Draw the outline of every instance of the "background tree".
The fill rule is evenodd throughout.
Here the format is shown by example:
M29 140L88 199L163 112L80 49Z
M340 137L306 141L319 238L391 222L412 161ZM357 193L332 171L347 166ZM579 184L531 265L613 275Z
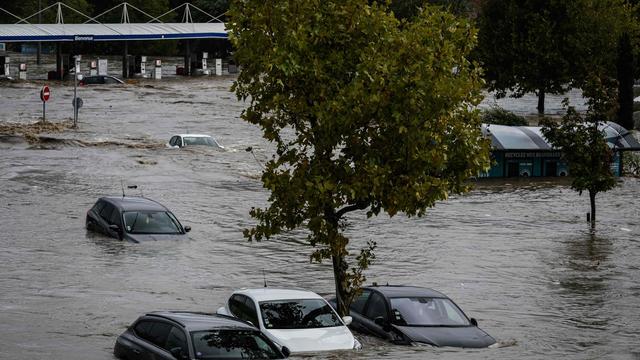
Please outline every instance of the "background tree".
M477 55L485 68L488 88L501 97L512 91L511 96L520 97L527 93L536 93L538 97L538 112L543 113L545 94L561 94L573 87L582 87L586 82L586 74L602 73L615 77L616 69L616 48L620 35L631 22L631 8L625 0L487 0L483 2L478 22L480 31Z
M462 16L471 15L475 9L475 0L392 0L389 5L389 8L398 19L410 19L419 14L421 8L429 4L442 6L442 8L454 14ZM370 4L375 1L370 0Z
M572 179L572 188L578 192L588 191L590 202L590 222L591 228L595 228L596 216L596 193L607 191L613 188L616 184L614 175L611 169L613 158L613 152L608 145L601 127L614 116L616 108L616 90L615 82L603 81L597 77L593 77L583 91L589 97L587 114L580 114L566 102L567 112L560 124L546 117L542 122L542 133L554 146L562 151L562 156L569 166L569 172Z
M264 138L275 144L276 152L266 166L261 181L270 192L269 207L252 209L251 214L259 223L245 232L246 238L260 240L299 227L308 229L308 242L316 248L310 256L313 261L332 260L339 314L345 315L364 278L363 271L374 257L375 242L360 250L354 267L344 230L349 212L365 210L368 217L384 212L392 216L402 211L409 216L422 216L436 201L446 199L449 194L469 190L465 180L488 168L488 143L481 136L477 110L472 109L481 99L479 70L466 59L475 42L476 31L468 22L429 6L409 22L400 22L381 4L369 4L367 0L313 1L281 0L276 1L248 0L233 2L230 11L230 37L236 49L235 58L243 67L233 88L239 98L250 103L241 118L262 128Z
M634 67L633 50L629 33L625 32L619 39L617 51L617 70L618 92L618 105L617 122L626 129L634 129L633 116L633 104L634 94L633 90L634 84Z

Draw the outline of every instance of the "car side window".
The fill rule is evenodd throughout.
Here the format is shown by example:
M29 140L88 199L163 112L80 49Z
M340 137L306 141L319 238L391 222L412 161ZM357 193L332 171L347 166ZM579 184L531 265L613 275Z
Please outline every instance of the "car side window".
M107 77L104 77L104 83L107 84L113 84L118 83L115 79Z
M120 212L118 209L114 208L109 219L109 223L111 224L115 224L119 226L121 226L122 221L121 220Z
M239 294L235 294L237 295L233 295L229 301L229 307L232 314L242 320L251 322L255 326L259 326L258 324L257 311L254 303L250 298Z
M115 208L114 206L108 203L105 203L105 205L101 211L100 214L101 218L107 222L110 223L111 215Z
M232 295L229 301L229 309L234 316L238 317L241 312L241 309L243 305L244 300L243 299L240 295Z
M103 209L106 203L104 201L100 200L93 206L93 210L96 214L100 214L101 210Z
M173 136L170 140L169 145L171 146L175 146L177 145L177 141L178 137L177 136Z
M148 321L140 321L135 325L133 330L136 335L141 338L147 340L149 340L150 335L150 331L153 325L154 324Z
M381 316L385 319L387 319L387 315L386 304L384 298L380 295L376 293L372 293L372 294L367 305L366 310L365 316L370 319L374 319Z
M171 350L176 348L180 348L182 353L188 354L188 347L187 343L186 336L182 330L174 326L172 326L167 338L166 345L165 343L164 349L171 352Z
M351 310L356 312L360 314L363 314L365 305L371 294L371 290L364 289L360 295L356 298L355 298L350 307Z
M171 325L163 322L153 322L153 325L149 333L147 340L156 345L163 348L166 344L169 333L172 327Z
M259 325L257 314L257 309L256 309L254 301L250 298L249 297L245 297L246 313L246 317L247 317L246 321L250 321L254 326L258 327Z

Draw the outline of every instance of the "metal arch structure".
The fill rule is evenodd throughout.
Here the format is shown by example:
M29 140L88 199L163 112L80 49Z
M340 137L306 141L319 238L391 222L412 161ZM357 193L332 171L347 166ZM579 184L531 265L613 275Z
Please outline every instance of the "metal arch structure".
M90 42L102 42L111 41L123 43L123 77L128 77L128 41L169 40L184 40L185 50L184 60L186 73L191 74L190 64L191 62L190 39L228 39L228 32L220 17L225 14L214 16L192 4L185 3L158 16L153 16L126 1L92 17L61 2L57 2L29 16L22 18L2 8L0 10L16 19L14 24L0 24L0 43L49 42L57 43L56 70L59 77L63 79L63 70L61 52L61 43ZM54 24L31 23L30 19L56 8L56 20ZM121 7L120 23L104 23L99 19ZM82 17L85 21L81 23L64 23L63 9L70 11ZM161 20L171 13L177 12L183 7L182 22L164 22ZM147 17L147 22L131 23L129 13L131 9ZM193 22L192 9L206 16L208 21L199 23Z
M159 16L155 17L129 3L124 2L94 17L89 16L61 2L57 2L27 17L22 18L0 7L1 12L7 13L18 20L13 24L0 24L0 42L62 42L85 41L121 41L144 40L209 39L228 39L228 34L223 22L220 21L220 16L214 16L189 3L183 4ZM52 8L56 8L56 24L38 24L30 23L29 20ZM82 23L64 24L63 9L69 10L87 19ZM118 8L122 8L120 23L103 23L98 20ZM181 23L165 23L161 19L184 7ZM130 23L129 18L129 12L131 8L149 19L144 23ZM193 23L192 8L208 17L209 21L202 23Z

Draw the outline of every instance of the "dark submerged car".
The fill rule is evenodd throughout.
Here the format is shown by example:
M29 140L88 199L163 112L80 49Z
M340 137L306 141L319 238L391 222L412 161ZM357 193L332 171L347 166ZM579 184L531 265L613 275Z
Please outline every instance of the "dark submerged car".
M287 348L280 349L256 328L250 324L232 317L221 315L186 312L176 312L167 311L149 313L139 318L122 334L117 338L114 348L114 354L117 358L130 360L143 359L189 360L198 359L282 359L287 357L289 353Z
M478 327L476 319L468 318L460 308L449 298L445 295L432 289L409 286L375 286L363 287L361 295L355 298L350 308L350 314L353 319L350 327L360 332L380 337L399 344L409 344L413 342L418 342L440 347L444 346L468 348L480 348L487 347L495 343L494 339ZM335 306L335 299L331 303Z
M192 229L188 226L183 226L169 209L157 202L147 198L123 196L101 197L88 212L86 218L86 229L93 231L97 231L118 239L136 242L155 240L178 240L187 239L186 233Z
M82 80L78 81L80 86L91 85L101 85L105 84L109 85L112 84L116 85L120 84L124 84L124 81L112 76L106 75L96 75L92 76L84 76Z

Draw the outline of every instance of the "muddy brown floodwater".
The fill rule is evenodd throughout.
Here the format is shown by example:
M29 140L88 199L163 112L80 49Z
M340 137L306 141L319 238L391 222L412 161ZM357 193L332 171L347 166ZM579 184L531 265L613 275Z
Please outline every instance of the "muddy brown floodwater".
M253 223L248 214L250 207L265 205L268 194L259 183L260 166L245 148L252 145L259 161L269 158L272 148L262 140L259 129L238 119L243 106L228 90L234 78L180 79L107 87L83 87L79 129L45 135L39 144L27 143L22 136L0 136L0 359L111 359L114 340L138 315L151 310L174 309L215 311L235 288L262 286L263 269L271 286L303 287L328 296L333 290L331 266L308 263L310 251L299 232L258 243L247 243L240 232ZM580 197L562 182L483 182L469 194L441 202L422 219L380 216L366 221L364 214L353 214L348 232L355 248L371 239L378 243L378 259L367 273L371 282L430 286L449 295L488 332L506 346L500 348L473 350L397 346L359 335L365 348L355 353L314 354L310 358L471 359L640 359L640 246L639 179L623 178L616 189L598 197L598 231L590 235L585 219L589 199ZM172 209L184 224L193 227L189 241L128 244L85 231L85 213L99 196L121 194L121 182L140 186L133 193L155 198ZM0 84L0 122L34 122L40 115L39 82ZM227 148L226 152L197 149L174 150L163 147L173 133L181 132L211 133ZM58 122L71 118L72 87L52 81L47 119Z

